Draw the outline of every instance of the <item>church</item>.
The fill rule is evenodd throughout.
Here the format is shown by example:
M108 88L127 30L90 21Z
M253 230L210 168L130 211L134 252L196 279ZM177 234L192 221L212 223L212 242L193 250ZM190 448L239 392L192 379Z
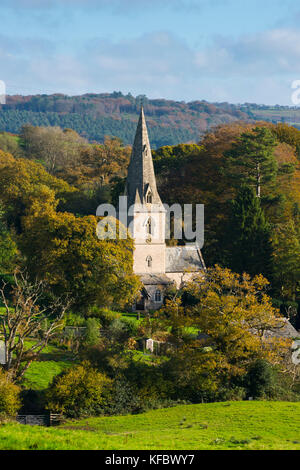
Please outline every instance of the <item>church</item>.
M158 192L147 128L143 108L141 109L129 166L126 185L128 229L135 242L134 261L133 270L141 279L143 286L140 299L135 306L135 310L154 310L160 308L163 302L165 289L174 284L178 289L187 281L191 279L195 274L205 270L205 266L201 252L196 244L187 244L183 246L166 246L165 238L166 222L166 210L161 200Z

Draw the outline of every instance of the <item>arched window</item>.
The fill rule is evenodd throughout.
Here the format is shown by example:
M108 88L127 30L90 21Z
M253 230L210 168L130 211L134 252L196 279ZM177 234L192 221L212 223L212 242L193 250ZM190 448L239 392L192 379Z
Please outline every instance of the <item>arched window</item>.
M152 232L152 222L151 217L150 217L147 222L147 234L150 234L151 236Z
M152 266L152 258L151 256L147 256L146 261L148 269L149 268L153 267Z
M152 195L151 191L149 191L146 198L146 202L150 204L152 203Z
M160 290L156 290L155 295L155 302L161 302L162 298L161 297L161 292Z

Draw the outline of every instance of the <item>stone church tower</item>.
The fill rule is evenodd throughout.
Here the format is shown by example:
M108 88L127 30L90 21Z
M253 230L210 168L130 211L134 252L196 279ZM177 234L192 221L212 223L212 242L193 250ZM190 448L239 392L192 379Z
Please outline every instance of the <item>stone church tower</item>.
M135 242L134 265L134 270L136 274L153 273L165 273L165 210L157 190L151 151L143 109L142 108L135 137L127 178L126 193L128 200L128 208L133 208L129 213L128 220L132 227L131 231Z
M135 241L134 264L133 268L135 273L139 275L144 286L140 301L137 305L137 309L155 309L161 306L165 289L170 285L175 283L179 288L187 271L189 271L188 278L193 273L201 271L205 268L200 250L194 245L171 247L166 247L165 238L166 212L157 190L156 182L151 151L143 107L140 114L132 151L128 172L126 187L128 219L128 228Z

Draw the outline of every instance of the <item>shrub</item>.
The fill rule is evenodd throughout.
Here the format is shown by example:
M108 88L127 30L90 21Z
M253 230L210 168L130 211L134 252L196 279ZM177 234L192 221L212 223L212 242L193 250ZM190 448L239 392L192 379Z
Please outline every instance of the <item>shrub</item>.
M267 361L262 359L258 359L258 360L251 364L245 377L245 386L249 397L258 398L266 397L266 396L270 397L272 395L274 384L275 378L274 371L272 367Z
M130 323L125 322L123 319L117 318L118 319L114 319L107 329L109 338L114 342L121 343L125 343L129 338L129 337L133 335L131 334L130 330L132 330Z
M55 377L47 392L46 396L47 404L46 408L63 414L68 417L72 417L97 416L105 413L109 405L112 382L105 374L99 372L91 367L90 363L84 362L62 373Z
M160 395L156 387L151 388L145 384L145 387L141 390L133 383L129 381L124 377L119 377L114 381L113 386L112 400L110 405L109 414L113 415L122 414L135 414L144 412L153 409L165 408L175 406L181 404L188 404L188 402L180 400L173 400L165 396L164 392Z
M144 408L142 403L136 392L135 387L130 384L124 377L116 379L113 384L113 389L112 398L109 411L110 415L127 414L135 414L144 411Z
M99 319L99 320L101 324L105 329L109 327L109 326L114 320L119 318L121 317L121 313L109 310L110 309L95 307L97 306L94 306L89 309L88 314L89 317L93 317Z
M84 346L94 346L98 344L100 340L100 324L98 320L94 318L88 318L85 324L86 328L82 343L83 343Z
M0 369L0 416L1 418L9 416L15 416L20 408L21 407L20 392L20 388L12 382L7 373Z
M136 320L130 318L126 318L122 317L121 320L125 327L129 337L134 337L138 336L138 324Z
M81 327L85 325L85 318L82 316L81 315L70 312L67 312L65 318L65 322L67 326L74 326Z

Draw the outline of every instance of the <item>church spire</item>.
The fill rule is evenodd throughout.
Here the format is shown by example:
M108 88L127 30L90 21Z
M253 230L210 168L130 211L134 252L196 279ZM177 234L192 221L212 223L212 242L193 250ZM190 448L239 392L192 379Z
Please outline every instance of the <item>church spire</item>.
M147 203L162 204L161 200L157 191L156 182L150 145L143 107L141 107L139 119L135 137L128 171L127 182L127 187L128 205L130 206L138 202L143 204Z

